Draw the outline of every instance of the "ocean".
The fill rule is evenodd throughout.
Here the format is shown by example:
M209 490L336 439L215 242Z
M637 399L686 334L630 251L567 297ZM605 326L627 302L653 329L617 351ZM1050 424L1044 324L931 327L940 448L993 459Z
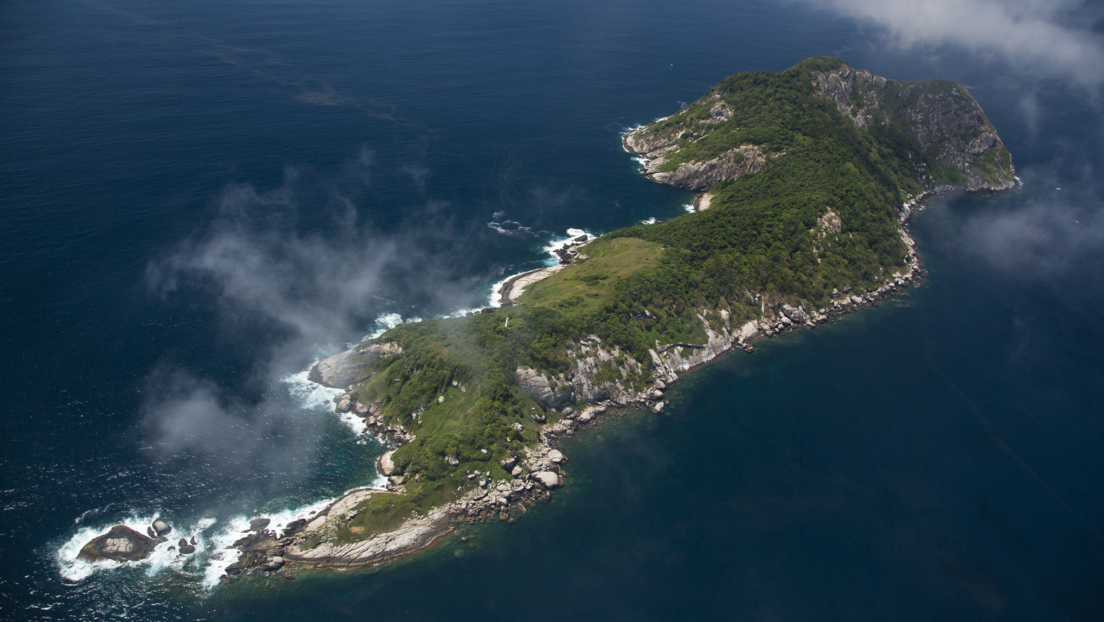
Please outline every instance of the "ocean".
M678 619L825 620L1104 620L1104 250L1102 114L1087 93L1055 80L1021 78L1015 68L956 49L899 48L882 40L870 25L798 3L452 2L41 0L0 5L0 317L4 330L0 484L0 618L13 620ZM305 380L311 363L399 322L448 315L489 304L495 282L554 260L549 250L564 239L682 215L693 195L646 180L619 143L622 132L676 111L732 72L781 69L816 55L841 55L850 65L903 81L943 77L969 86L1011 151L1024 187L1001 196L940 195L910 225L929 275L906 294L828 325L757 343L755 354L733 353L682 378L662 415L630 410L566 441L568 484L548 502L509 523L478 525L426 552L385 567L222 584L217 577L234 558L223 550L258 515L286 522L313 512L349 488L379 483L372 465L384 448L332 411L332 392ZM173 538L196 536L200 553L186 561L164 551L137 565L96 567L74 560L81 544L117 523L143 529L156 516L174 524Z

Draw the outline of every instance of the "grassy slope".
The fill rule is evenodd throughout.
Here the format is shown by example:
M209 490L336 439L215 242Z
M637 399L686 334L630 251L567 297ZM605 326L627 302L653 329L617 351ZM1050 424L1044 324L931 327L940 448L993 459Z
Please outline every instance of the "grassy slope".
M572 365L565 348L591 333L646 362L654 341L700 343L706 339L697 312L716 320L715 309L728 308L737 322L759 316L758 294L774 301L808 301L823 305L833 287L869 287L902 265L906 254L895 218L902 190L918 191L917 164L926 161L914 142L893 125L867 134L841 115L833 103L813 95L808 72L838 67L839 59L810 59L781 74L740 74L727 78L699 102L651 129L656 132L685 132L689 142L709 113L708 95L717 93L737 112L732 121L691 146L679 157L708 158L740 144L760 144L764 153L781 152L762 172L716 186L711 209L661 223L615 231L583 248L589 258L529 287L516 307L464 318L432 320L395 327L379 340L399 342L406 354L377 360L374 376L355 389L361 401L379 400L385 420L404 424L418 439L396 451L394 462L406 475L408 493L370 499L340 538L361 538L393 526L411 513L448 501L474 485L465 475L476 469L497 479L507 478L497 461L536 441L539 427L529 415L539 411L553 423L558 415L515 387L515 371L522 364L552 373L568 371ZM829 207L844 221L841 233L820 237L810 231ZM455 456L462 463L456 468L447 466L445 455ZM467 387L466 393L452 386L453 380Z

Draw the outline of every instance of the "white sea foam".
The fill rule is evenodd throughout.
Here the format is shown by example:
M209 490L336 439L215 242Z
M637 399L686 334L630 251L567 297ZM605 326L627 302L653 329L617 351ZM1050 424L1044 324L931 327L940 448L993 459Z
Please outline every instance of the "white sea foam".
M546 245L541 248L550 256L544 262L546 266L553 266L559 264L559 258L555 251L562 249L570 244L577 238L585 235L588 242L598 237L591 233L582 229L568 228L566 237L558 238L554 238Z
M637 124L630 127L626 127L621 130L620 135L623 136L644 127L644 125L642 124Z
M388 330L406 322L416 322L421 321L421 318L415 317L404 319L399 313L390 313L379 316L375 321L373 329L364 339L373 339L379 337Z
M693 202L686 204L683 206L686 212L690 213L694 213L696 211Z
M641 157L632 157L631 159L639 164L642 170L645 167L649 160L645 158Z
M554 266L559 264L559 256L554 252L567 246L580 236L586 236L588 242L598 237L584 229L568 228L566 237L554 237L541 249L549 255L547 259L543 262L546 267ZM492 285L489 300L489 306L495 308L501 307L502 301L500 291L507 281L515 277L533 270L525 270L525 271L511 274L496 282Z
M256 518L269 518L272 522L265 528L277 532L277 537L281 537L288 524L295 520L308 518L331 504L336 499L330 498L299 507L282 510L272 513L258 513L253 515L239 514L232 517L225 522L224 527L211 536L212 552L208 558L203 574L202 587L209 592L219 585L220 578L228 567L240 558L240 551L232 547L233 543L248 534L250 521Z
M654 217L650 217L642 221L641 220L642 224L646 225L655 224L658 220Z
M491 292L489 300L489 306L496 308L500 307L502 303L501 290L505 283L516 276L516 274L512 274L494 283L491 288Z
M173 529L168 536L168 542L158 544L147 559L131 562L119 562L103 559L91 564L78 558L79 552L89 541L105 533L116 525L123 525L143 534L152 523L160 517L159 512L147 515L133 513L121 520L106 524L81 528L59 547L56 556L61 576L69 581L81 581L98 571L109 570L126 566L144 567L148 576L153 576L167 568L183 574L188 565L202 565L206 552L210 547L204 535L205 530L214 524L214 519L203 518L192 525L178 525L166 519ZM175 548L174 542L180 538L196 539L196 551L190 556L181 555Z
M318 410L322 409L333 411L334 407L333 397L341 393L341 389L327 387L309 380L309 372L319 361L315 360L307 369L280 379L287 386L289 392L302 408L308 410Z

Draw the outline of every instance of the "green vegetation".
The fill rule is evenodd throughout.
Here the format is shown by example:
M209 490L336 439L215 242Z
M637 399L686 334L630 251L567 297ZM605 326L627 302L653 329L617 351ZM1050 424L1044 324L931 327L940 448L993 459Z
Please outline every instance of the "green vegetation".
M649 349L659 344L705 344L707 326L721 330L724 310L735 326L760 315L762 306L787 302L826 306L833 288L872 289L905 265L907 253L895 215L905 195L923 191L926 175L949 180L962 173L940 167L900 121L909 102L894 90L880 120L867 131L840 113L835 103L815 93L810 72L841 68L840 59L815 57L779 74L745 73L730 76L685 110L644 130L645 135L678 139L679 151L667 158L670 165L713 158L741 145L755 145L768 156L767 165L757 173L716 184L710 209L662 223L617 230L581 248L586 258L527 289L518 306L463 318L432 320L398 326L378 339L399 344L405 354L380 358L373 363L373 375L354 389L359 402L378 402L383 420L405 426L417 439L396 451L392 461L405 476L406 494L378 496L364 503L341 537L364 537L451 499L473 485L466 475L476 471L495 479L507 478L498 461L537 441L541 418L553 423L558 415L517 386L516 370L524 365L544 373L553 387L569 381L582 340L594 334L606 350L620 349L622 356L599 367L594 383L621 381L642 390L651 382ZM939 80L930 88L954 91L960 86ZM830 210L838 216L837 227L821 220ZM864 93L855 91L852 108L861 109ZM990 167L1006 166L998 152ZM645 365L637 372L626 356Z

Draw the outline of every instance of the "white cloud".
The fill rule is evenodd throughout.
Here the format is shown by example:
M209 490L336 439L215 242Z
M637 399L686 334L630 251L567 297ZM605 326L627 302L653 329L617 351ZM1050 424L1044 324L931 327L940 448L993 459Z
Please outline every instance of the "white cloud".
M1093 20L1099 18L1100 8L1068 0L806 0L815 6L827 7L854 18L873 23L885 29L892 42L903 47L935 45L957 45L986 56L1016 65L1033 76L1069 79L1083 86L1096 89L1104 82L1104 39L1092 30Z

